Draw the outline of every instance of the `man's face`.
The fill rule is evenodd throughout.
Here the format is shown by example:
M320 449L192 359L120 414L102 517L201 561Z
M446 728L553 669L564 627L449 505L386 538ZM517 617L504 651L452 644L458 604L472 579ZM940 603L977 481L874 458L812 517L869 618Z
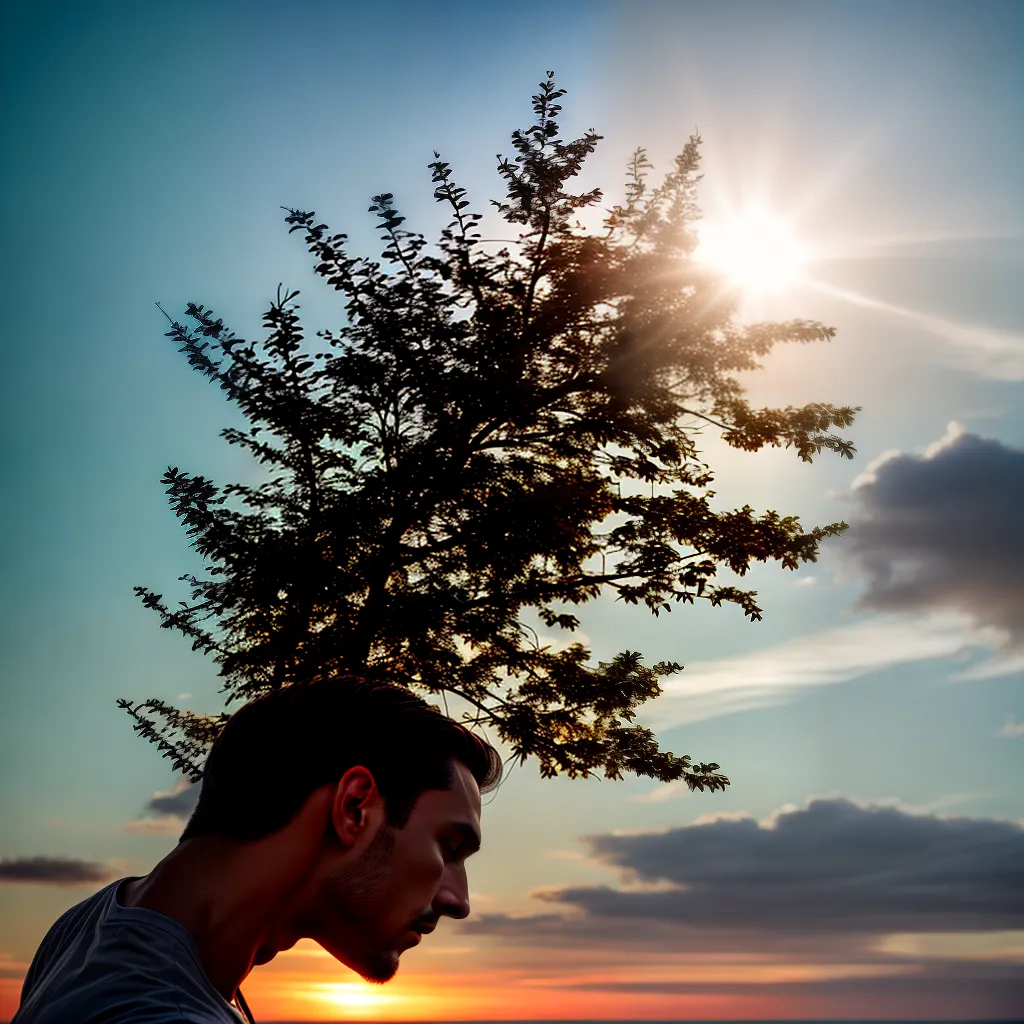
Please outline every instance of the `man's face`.
M472 775L461 762L453 761L453 782L446 790L426 790L417 800L405 826L396 830L383 823L354 862L326 873L317 888L313 927L306 932L339 960L368 980L384 982L396 974L400 953L418 943L423 935L433 930L441 917L465 918L470 913L465 859L480 847L480 791Z

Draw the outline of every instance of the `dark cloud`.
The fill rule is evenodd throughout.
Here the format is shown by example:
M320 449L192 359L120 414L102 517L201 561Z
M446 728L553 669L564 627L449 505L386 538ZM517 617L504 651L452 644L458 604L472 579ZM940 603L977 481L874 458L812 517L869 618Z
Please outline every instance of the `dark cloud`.
M1024 449L1006 446L997 441L953 429L922 456L901 454L880 462L854 491L859 510L842 546L867 576L868 586L862 601L864 607L881 610L919 610L949 608L968 613L979 623L1006 629L1015 645L1024 644L1024 469Z
M1024 982L1016 943L1003 933L1024 929L1024 828L1013 822L917 814L892 806L865 806L846 799L817 799L798 809L783 809L762 824L749 817L725 817L659 832L599 835L586 839L592 861L620 873L619 886L564 886L535 894L556 911L529 916L490 914L459 926L463 932L493 939L495 961L505 966L549 948L564 978L540 970L539 986L645 999L656 996L681 1002L715 996L781 1007L790 1019L858 1018L863 1019L1009 1019L1024 1003ZM578 981L566 962L579 963Z
M157 792L148 800L143 808L140 816L127 822L124 826L124 831L135 834L176 835L180 833L195 807L198 801L201 784L192 782L188 777L180 778L172 790L165 792Z
M195 807L199 797L200 785L193 783L187 779L181 779L172 791L155 793L145 806L143 814L161 816L172 815L184 820L190 816Z
M540 899L572 907L576 914L567 920L551 915L522 919L487 915L469 929L512 936L529 932L543 942L559 934L621 941L642 939L671 943L673 931L684 945L698 933L717 948L765 948L770 936L785 937L786 949L824 947L833 938L867 948L870 938L894 932L950 932L1024 929L1024 828L1006 821L913 815L891 807L862 807L845 799L814 800L806 808L779 813L769 828L749 818L686 826L657 833L594 836L587 840L595 861L622 870L628 880L641 885L563 887L538 893Z
M38 856L26 858L0 858L0 883L30 883L54 885L80 885L106 881L111 879L113 875L109 868L99 863L70 858L54 858Z
M1024 980L1019 963L943 959L902 964L906 971L852 977L810 978L797 982L657 981L591 981L564 985L560 988L617 994L675 996L682 997L710 994L762 998L773 1003L791 998L806 1015L834 1018L839 1006L844 1019L882 1017L893 1019L1001 1020L1016 1019L1024 1002Z

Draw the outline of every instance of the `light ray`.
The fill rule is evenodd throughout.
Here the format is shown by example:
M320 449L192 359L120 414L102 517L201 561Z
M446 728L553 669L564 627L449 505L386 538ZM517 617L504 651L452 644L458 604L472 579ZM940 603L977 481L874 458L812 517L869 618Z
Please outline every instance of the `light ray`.
M960 245L966 243L1010 241L1021 239L1024 234L1021 228L989 228L966 227L911 230L880 235L870 235L851 240L823 244L816 249L821 260L855 260L875 259L891 255L897 250ZM936 256L946 255L937 251Z
M1024 380L1024 332L1004 330L980 325L963 324L947 318L901 306L832 285L806 276L801 283L823 293L861 307L885 313L911 323L948 342L961 361L974 371L991 379L1008 380Z

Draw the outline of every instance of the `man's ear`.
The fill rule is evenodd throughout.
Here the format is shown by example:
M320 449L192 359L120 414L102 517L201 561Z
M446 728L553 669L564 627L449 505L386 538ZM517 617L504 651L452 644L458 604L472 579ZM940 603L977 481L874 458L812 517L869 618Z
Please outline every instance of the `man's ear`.
M364 766L354 766L346 771L339 781L335 790L331 813L331 822L338 841L346 849L356 846L364 836L375 833L383 818L383 800L372 773Z

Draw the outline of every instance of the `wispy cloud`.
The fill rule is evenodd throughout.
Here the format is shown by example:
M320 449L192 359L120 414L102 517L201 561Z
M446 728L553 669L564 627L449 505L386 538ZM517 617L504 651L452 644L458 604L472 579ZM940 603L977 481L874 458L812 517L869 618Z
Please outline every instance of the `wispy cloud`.
M665 729L712 717L785 703L804 688L837 684L900 665L937 659L968 658L973 653L995 654L948 674L951 681L979 681L1024 672L1024 546L1018 520L1024 499L1024 450L967 432L952 422L944 435L917 455L888 450L869 464L854 482L851 498L856 510L843 548L845 562L867 583L858 605L862 611L881 613L870 619L797 638L771 648L736 657L694 663L663 684L664 695L645 711L645 719L656 728ZM642 800L668 799L673 793L658 789Z
M1018 651L998 655L951 676L950 680L956 682L962 681L966 682L987 680L1020 673L1024 674L1024 651Z
M23 978L29 966L28 962L16 961L10 954L0 952L0 979L16 979L19 981Z
M986 326L961 323L951 319L890 303L813 279L805 279L806 284L824 293L862 307L888 314L929 332L947 343L949 354L957 364L987 378L1002 380L1024 380L1024 332L1005 330Z
M838 684L895 666L927 660L956 658L975 650L991 650L1005 639L1001 631L975 627L966 616L949 613L935 613L926 615L886 616L797 638L774 647L735 657L692 663L683 672L664 681L663 694L647 709L646 718L655 729L666 729L727 714L786 703L806 688Z
M179 835L182 831L185 823L183 819L174 815L162 815L154 817L142 817L130 820L123 825L122 832L134 835L150 835L173 836Z
M999 736L1005 738L1020 738L1024 737L1024 722L1020 722L1016 720L1015 716L1008 715L1005 720L1003 725L999 731Z
M657 786L645 793L630 797L630 802L639 803L660 803L668 800L686 797L689 793L688 787L680 781Z

